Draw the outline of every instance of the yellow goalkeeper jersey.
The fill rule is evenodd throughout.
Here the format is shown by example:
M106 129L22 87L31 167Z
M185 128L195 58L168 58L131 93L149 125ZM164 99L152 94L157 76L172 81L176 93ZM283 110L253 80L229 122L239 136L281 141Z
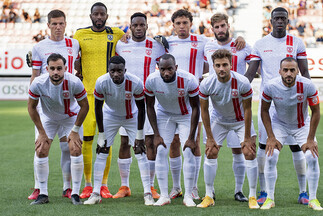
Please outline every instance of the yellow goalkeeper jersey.
M124 34L122 30L116 27L106 27L102 32L96 32L91 29L91 27L86 28L78 29L73 37L78 40L80 45L83 82L85 88L88 94L93 94L97 78L106 73L108 68L107 66L110 58L115 55L115 48L118 41Z

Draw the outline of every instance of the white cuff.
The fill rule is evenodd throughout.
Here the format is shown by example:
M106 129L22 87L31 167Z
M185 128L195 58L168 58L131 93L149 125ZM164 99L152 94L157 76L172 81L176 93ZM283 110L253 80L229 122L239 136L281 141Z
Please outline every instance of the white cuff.
M137 132L136 139L139 140L144 140L144 137L143 130L137 130Z
M97 143L100 147L103 147L105 143L105 133L103 132L99 132Z
M78 133L80 128L80 126L78 126L74 125L71 131Z

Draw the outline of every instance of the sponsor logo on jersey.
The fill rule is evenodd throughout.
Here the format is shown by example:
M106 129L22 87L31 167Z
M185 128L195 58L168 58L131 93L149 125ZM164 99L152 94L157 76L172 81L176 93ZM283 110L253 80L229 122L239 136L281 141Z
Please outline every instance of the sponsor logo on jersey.
M297 94L297 100L299 101L303 101L304 99L304 95L303 94L299 94L298 96Z
M63 98L65 99L69 99L70 98L69 91L65 90L63 92Z
M232 92L231 90L232 97L236 98L237 96L238 98L238 90L236 89L232 89Z
M152 50L151 49L147 49L146 52L146 54L150 56L152 54Z
M264 50L264 52L273 52L273 50Z
M182 89L180 90L178 90L178 92L179 96L183 97L185 93L186 92Z
M130 92L126 92L125 95L125 97L127 100L131 100L132 94Z
M293 51L293 47L287 47L287 51L288 53L292 53Z
M69 54L72 55L73 51L72 48L69 48L67 49Z
M156 91L156 93L164 94L164 92L162 91Z
M284 100L283 99L282 97L274 97L274 99L280 100Z
M198 42L191 42L191 45L196 48L198 46Z
M109 34L107 36L108 40L112 41L113 39L113 35Z

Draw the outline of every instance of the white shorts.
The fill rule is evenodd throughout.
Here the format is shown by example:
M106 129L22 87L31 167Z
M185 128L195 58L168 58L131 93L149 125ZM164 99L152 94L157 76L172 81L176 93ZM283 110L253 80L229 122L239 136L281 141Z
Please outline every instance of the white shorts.
M133 118L129 119L121 118L107 114L104 114L104 117L103 122L105 134L107 141L107 146L109 147L113 145L114 141L114 139L119 129L119 128L123 127L125 131L125 135L123 136L128 136L129 140L129 145L134 146L137 130L137 114L133 114Z
M65 136L68 137L75 123L77 116L75 116L62 120L55 120L51 119L44 115L41 115L41 121L45 131L49 139L53 140L57 133L59 139ZM83 128L81 125L79 132L81 139L83 138Z
M299 145L300 147L306 143L309 132L309 130L310 120L309 120L305 122L305 126L304 126L300 128L292 129L289 127L283 126L282 124L274 122L272 122L272 125L273 131L277 140L282 144L284 145L286 143L286 139L290 136L294 138L295 140L294 146L295 145ZM315 140L316 142L316 137Z
M267 141L267 133L262 121L261 116L261 103L259 104L258 113L258 137L259 143L263 144L265 145ZM285 145L295 145L296 142L294 138L289 136L286 140L285 138ZM272 119L275 109L275 108L272 102L270 109L269 110L269 114L271 118Z
M159 113L157 115L157 124L160 135L163 139L165 144L166 144L167 148L169 148L176 132L177 134L178 132L181 143L182 148L183 147L188 138L190 132L191 120L191 115L184 115L186 116L180 115L170 115Z
M147 113L145 119L144 127L143 129L145 137L147 135L154 135L154 133L148 118ZM120 127L119 132L120 135L123 136L128 136L126 131L124 127Z
M241 141L240 143L239 138L237 134L232 130L227 134L227 147L230 148L241 148ZM257 136L257 134L256 134L253 122L252 121L251 128L251 137Z

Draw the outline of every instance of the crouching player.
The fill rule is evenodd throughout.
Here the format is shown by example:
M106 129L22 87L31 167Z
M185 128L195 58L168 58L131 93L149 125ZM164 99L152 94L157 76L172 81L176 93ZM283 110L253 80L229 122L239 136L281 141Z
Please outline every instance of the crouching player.
M265 87L262 95L261 114L262 120L268 135L266 149L266 158L264 174L265 174L266 188L268 196L261 209L269 209L275 206L274 197L275 184L277 179L277 167L278 157L283 144L289 135L294 137L297 143L305 154L307 165L306 177L308 182L309 192L309 201L308 206L316 210L323 210L319 202L316 197L320 173L318 158L318 148L315 136L316 131L320 118L320 113L318 93L313 83L308 79L298 75L299 71L297 61L293 58L287 57L281 60L279 72L281 76L270 81ZM269 110L272 100L275 107L275 112L271 120ZM312 112L311 119L308 114L308 104Z
M97 79L94 93L95 99L95 111L96 119L99 131L98 143L96 151L97 155L94 167L94 187L93 192L90 197L84 204L96 204L101 202L100 189L102 180L107 158L109 154L109 149L112 145L115 137L121 125L125 130L129 138L127 142L121 142L120 148L121 152L130 152L129 149L132 145L137 159L143 185L144 189L144 195L145 205L153 205L154 201L152 197L150 186L150 178L149 163L145 151L143 128L145 117L145 107L143 85L140 79L130 73L126 73L124 57L119 56L115 56L110 59L108 67L108 73ZM124 155L124 159L131 159L131 155ZM102 111L103 102L104 106ZM126 170L128 173L130 170Z
M81 184L83 169L82 140L80 139L83 135L81 126L87 114L89 108L85 90L81 81L73 75L65 72L67 70L65 58L59 54L54 53L49 56L47 60L47 73L35 78L31 85L29 90L28 111L31 118L37 128L39 135L35 142L36 159L35 160L36 173L39 181L40 193L37 198L31 205L49 203L47 185L49 172L48 157L51 144L56 134L60 131L66 131L66 136L68 136L68 143L71 160L71 173L73 185L71 199L74 205L82 204L79 197L79 192ZM43 114L41 118L36 108L39 100L40 99Z
M255 134L251 120L252 116L251 109L252 95L253 91L247 78L238 73L231 71L232 60L232 56L231 52L225 49L219 49L212 54L213 67L216 73L203 80L200 85L200 94L201 114L207 137L205 153L204 170L204 179L206 187L206 195L202 203L197 206L203 208L214 205L213 194L213 186L217 168L217 158L223 141L231 130L236 133L241 144L242 151L246 160L247 176L249 184L249 208L254 209L260 208L256 200L257 175L256 145L252 138ZM209 106L208 97L210 97L214 109L211 115L211 118L208 110Z

